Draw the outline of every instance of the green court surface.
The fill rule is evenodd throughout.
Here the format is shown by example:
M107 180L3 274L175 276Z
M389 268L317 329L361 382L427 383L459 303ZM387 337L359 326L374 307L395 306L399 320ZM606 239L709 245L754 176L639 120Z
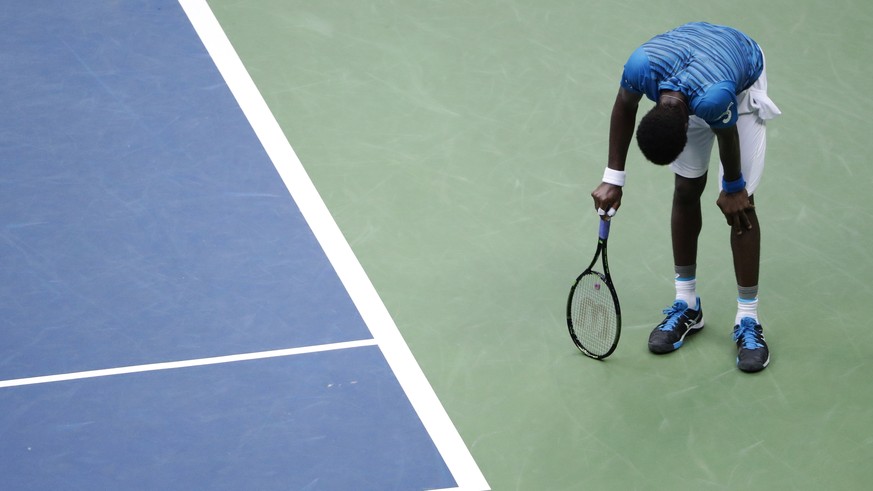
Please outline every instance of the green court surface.
M493 490L663 489L680 490L763 489L867 489L873 478L873 328L872 197L873 63L873 3L866 0L697 2L515 1L366 1L210 0L212 8L388 308ZM676 353L660 357L647 353L646 338L674 296L668 226L672 179L670 171L647 164L633 146L623 207L611 226L610 261L624 311L624 331L617 352L604 363L583 357L570 342L564 316L566 292L594 251L598 221L588 195L600 179L606 161L608 120L622 65L632 50L653 35L693 19L731 25L751 34L766 50L771 96L784 114L769 124L768 166L756 197L763 237L760 315L773 353L770 367L758 375L743 374L734 367L735 347L730 338L736 295L726 225L716 205L714 178L706 192L698 276L708 327Z

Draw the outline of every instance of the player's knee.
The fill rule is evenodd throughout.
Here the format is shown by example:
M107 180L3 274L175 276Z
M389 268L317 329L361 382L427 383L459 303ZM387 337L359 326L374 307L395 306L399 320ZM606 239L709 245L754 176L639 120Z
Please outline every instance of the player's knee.
M701 196L705 188L706 180L706 175L699 178L687 178L677 175L675 180L674 199L674 203L685 204L691 204L699 202Z

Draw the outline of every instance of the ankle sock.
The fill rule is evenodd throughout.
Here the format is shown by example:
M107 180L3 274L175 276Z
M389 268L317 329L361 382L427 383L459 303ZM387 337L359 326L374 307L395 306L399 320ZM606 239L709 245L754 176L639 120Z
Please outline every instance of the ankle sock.
M746 287L738 286L737 311L735 321L735 325L739 325L742 318L748 317L754 319L758 323L758 315L757 311L758 305L758 285L751 287Z
M695 310L699 310L698 300L696 290L696 265L688 266L673 266L676 274L675 279L676 300L681 300L686 302L689 308Z

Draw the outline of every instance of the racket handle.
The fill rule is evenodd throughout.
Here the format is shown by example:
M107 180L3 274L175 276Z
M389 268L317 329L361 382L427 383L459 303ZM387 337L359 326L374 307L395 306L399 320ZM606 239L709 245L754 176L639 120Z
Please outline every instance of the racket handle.
M608 219L601 219L599 229L599 237L601 240L605 240L608 238L610 227L611 221Z

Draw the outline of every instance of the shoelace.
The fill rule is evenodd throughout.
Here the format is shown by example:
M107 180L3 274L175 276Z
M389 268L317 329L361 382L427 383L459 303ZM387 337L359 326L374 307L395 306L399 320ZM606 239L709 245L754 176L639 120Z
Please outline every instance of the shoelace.
M669 317L659 329L662 331L670 331L674 330L678 323L680 317L685 311L688 308L685 302L676 301L672 306L663 310L663 313Z
M755 328L756 322L755 320L747 317L742 319L740 324L736 329L733 335L733 339L735 342L742 339L742 348L752 350L764 347L758 340L759 334Z

